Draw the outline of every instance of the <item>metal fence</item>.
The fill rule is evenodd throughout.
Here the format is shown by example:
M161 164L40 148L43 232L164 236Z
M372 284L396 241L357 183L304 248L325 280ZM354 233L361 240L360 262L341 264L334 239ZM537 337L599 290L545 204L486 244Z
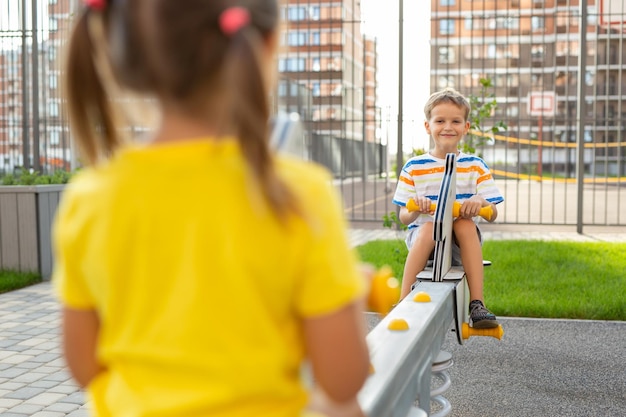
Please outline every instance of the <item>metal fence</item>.
M498 105L494 113L483 121L487 128L501 120L508 129L488 135L488 141L477 149L493 170L506 199L498 222L516 224L587 225L626 225L626 188L626 12L623 0L526 0L490 1L430 0L430 40L404 39L397 23L410 24L416 7L406 9L412 15L403 15L403 4L415 6L418 0L401 0L389 4L389 14L364 17L361 1L353 0L281 0L281 11L284 24L277 67L281 76L274 95L275 111L298 111L305 126L308 155L331 170L346 202L346 215L351 222L382 223L383 216L395 210L391 203L397 167L407 157L408 127L421 126L420 115L403 113L402 104L415 99L409 90L402 88L403 58L430 50L430 86L430 92L451 85L470 97L494 96ZM24 168L48 173L77 166L60 93L60 62L77 0L16 0L0 4L0 174ZM387 45L367 32L368 18L393 29L397 35L399 78L393 86L381 76ZM481 89L480 79L490 79L492 87ZM398 103L398 109L380 97L389 96ZM392 154L397 149L404 151L399 157Z
M68 170L71 165L71 147L67 120L64 116L60 88L60 68L59 64L63 49L63 39L67 36L73 4L70 0L25 1L4 1L0 7L0 173L9 173L22 168L48 173L59 169Z
M480 81L488 78L492 84L486 93L496 99L498 106L486 126L493 126L496 121L503 121L508 129L493 135L480 150L497 177L507 199L501 220L507 223L615 225L626 225L626 217L622 212L626 202L626 71L626 7L623 1L599 0L535 0L505 2L497 8L485 2L432 1L431 86L435 89L451 86L479 98L486 94Z

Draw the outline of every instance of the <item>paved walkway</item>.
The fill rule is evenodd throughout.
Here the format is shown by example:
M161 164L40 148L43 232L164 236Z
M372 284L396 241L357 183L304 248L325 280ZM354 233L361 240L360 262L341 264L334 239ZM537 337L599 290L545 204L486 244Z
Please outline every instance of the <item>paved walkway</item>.
M47 282L0 295L0 416L5 417L88 417L88 408L83 394L72 381L65 368L59 345L59 307L52 295L51 284ZM485 239L527 239L600 241L626 241L626 233L607 231L582 235L569 231L508 230L485 228ZM402 238L403 233L387 229L351 229L350 240L353 245L359 245L373 239L389 239ZM536 348L530 338L522 340L531 350ZM524 352L517 352L520 366L524 366ZM617 360L611 363L624 368L624 361ZM552 413L552 416L566 416L570 414ZM603 382L623 384L620 380ZM622 343L624 350L619 357L623 358L626 348ZM623 388L622 393L626 391L625 385L617 385ZM626 335L621 335L621 341L626 340ZM501 361L507 361L507 357L501 357ZM626 326L621 326L621 333Z
M83 394L73 382L65 369L59 345L59 307L52 295L50 282L46 282L19 290L0 295L0 416L5 417L61 417L65 416L78 417L88 417Z
M493 224L483 224L481 228L484 241L495 240L535 240L558 241L597 242L626 242L626 228L619 227L591 228L584 229L582 234L577 233L574 227L544 226L530 226L526 225L516 226ZM357 246L373 240L404 239L405 232L386 228L373 228L350 229L350 241L352 245Z

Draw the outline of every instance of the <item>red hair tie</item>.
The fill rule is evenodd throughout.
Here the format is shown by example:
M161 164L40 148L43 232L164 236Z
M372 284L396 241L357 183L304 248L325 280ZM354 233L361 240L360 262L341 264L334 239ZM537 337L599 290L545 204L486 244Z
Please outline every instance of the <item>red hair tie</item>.
M107 4L107 0L84 0L85 5L91 9L101 11L105 9Z
M231 36L250 23L250 14L248 10L242 7L230 7L222 12L219 17L219 26L222 32L227 36ZM99 0L90 0L94 2Z

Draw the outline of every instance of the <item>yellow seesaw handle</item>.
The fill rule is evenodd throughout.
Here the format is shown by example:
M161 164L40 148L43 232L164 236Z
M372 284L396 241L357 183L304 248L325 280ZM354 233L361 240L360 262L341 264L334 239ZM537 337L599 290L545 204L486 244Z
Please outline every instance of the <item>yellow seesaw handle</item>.
M480 208L479 214L480 216L489 221L493 215L493 209L491 205ZM415 201L412 197L407 203L406 207L408 211L418 211L419 207ZM461 203L455 201L453 205L453 216L458 218L461 205ZM436 204L432 203L430 207L431 211L436 210Z
M368 308L380 314L385 315L389 312L398 301L400 297L400 285L398 280L393 276L393 272L389 266L382 266L375 274L371 283L368 299Z
M504 333L503 329L501 325L493 328L487 328L479 329L470 327L468 323L462 323L462 338L467 339L472 336L488 336L496 338L499 340L501 339Z

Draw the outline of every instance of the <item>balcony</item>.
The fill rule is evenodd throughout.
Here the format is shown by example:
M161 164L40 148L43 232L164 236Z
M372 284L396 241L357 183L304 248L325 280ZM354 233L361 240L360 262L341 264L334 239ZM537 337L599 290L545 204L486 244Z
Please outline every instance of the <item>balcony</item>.
M599 96L615 96L622 95L620 96L626 95L626 85L610 84L606 85L597 85L595 93Z

